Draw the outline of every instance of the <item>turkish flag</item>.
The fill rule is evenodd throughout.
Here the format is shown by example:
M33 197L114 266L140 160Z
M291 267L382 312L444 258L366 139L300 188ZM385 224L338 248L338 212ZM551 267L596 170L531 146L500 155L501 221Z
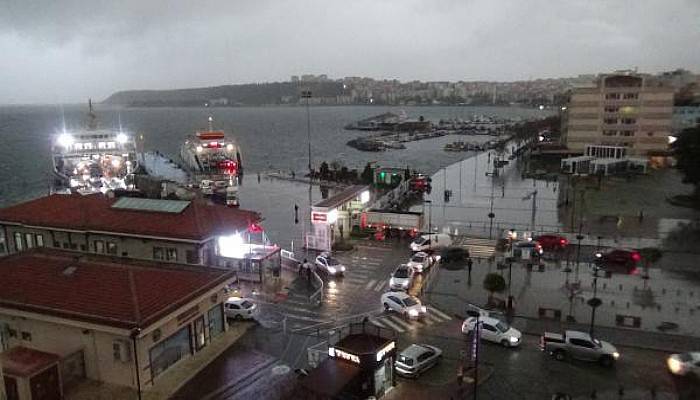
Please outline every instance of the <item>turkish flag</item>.
M264 231L264 229L259 225L255 223L250 223L248 227L248 231L251 233L260 233Z

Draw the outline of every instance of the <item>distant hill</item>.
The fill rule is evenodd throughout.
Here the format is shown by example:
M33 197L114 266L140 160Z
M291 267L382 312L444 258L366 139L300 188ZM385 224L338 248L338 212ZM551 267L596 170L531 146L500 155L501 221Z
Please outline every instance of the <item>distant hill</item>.
M230 85L200 88L165 90L133 90L117 92L105 99L103 103L116 105L133 106L202 106L206 103L211 103L212 106L230 106L292 104L299 102L300 95L302 90L311 90L314 99L334 99L343 94L343 84L338 82L315 82L302 84L293 82L277 82L271 83Z

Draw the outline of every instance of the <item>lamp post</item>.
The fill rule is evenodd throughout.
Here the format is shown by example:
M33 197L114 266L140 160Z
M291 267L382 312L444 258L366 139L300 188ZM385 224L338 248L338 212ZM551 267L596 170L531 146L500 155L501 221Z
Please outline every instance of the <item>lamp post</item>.
M432 228L431 224L432 220L432 201L428 199L423 201L424 203L424 209L425 207L425 203L429 204L428 205L428 229L429 247L429 251L431 250L432 240L430 240L432 232Z
M596 309L603 303L597 296L597 288L598 268L596 267L593 271L593 288L594 290L592 298L588 300L588 304L591 308L591 317L589 331L589 333L593 338L594 332L595 315Z
M305 247L308 251L308 245L306 236L306 224L309 223L309 234L312 228L311 223L312 194L312 185L313 175L311 155L311 147L310 124L310 119L309 100L313 93L309 90L305 90L301 92L301 97L305 99L306 110L307 118L307 133L308 155L309 186L308 189L308 208L309 212L308 221L303 224L303 233L304 237L302 239Z

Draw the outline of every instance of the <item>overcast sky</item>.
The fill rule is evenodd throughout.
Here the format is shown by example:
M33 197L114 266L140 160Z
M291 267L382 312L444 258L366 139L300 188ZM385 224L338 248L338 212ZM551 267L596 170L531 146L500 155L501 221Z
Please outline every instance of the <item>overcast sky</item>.
M545 77L558 77L636 67L647 73L683 67L700 73L700 0L483 0L320 0L316 1L212 0L0 0L0 103L36 103L81 102L90 97L101 100L118 90L177 88L239 83L289 80L290 75L326 73L329 77L360 76L406 80L514 80Z

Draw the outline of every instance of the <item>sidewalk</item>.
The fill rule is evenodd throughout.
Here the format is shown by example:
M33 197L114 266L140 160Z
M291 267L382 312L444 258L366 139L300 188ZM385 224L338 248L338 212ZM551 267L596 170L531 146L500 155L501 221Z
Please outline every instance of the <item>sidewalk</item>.
M458 385L456 379L444 385L431 385L425 382L421 382L414 380L402 380L397 379L397 385L384 396L383 399L390 400L423 400L427 399L438 400L462 399L473 393L474 386L473 369L465 373L462 385ZM477 386L481 385L489 379L494 372L494 368L490 366L480 366Z

